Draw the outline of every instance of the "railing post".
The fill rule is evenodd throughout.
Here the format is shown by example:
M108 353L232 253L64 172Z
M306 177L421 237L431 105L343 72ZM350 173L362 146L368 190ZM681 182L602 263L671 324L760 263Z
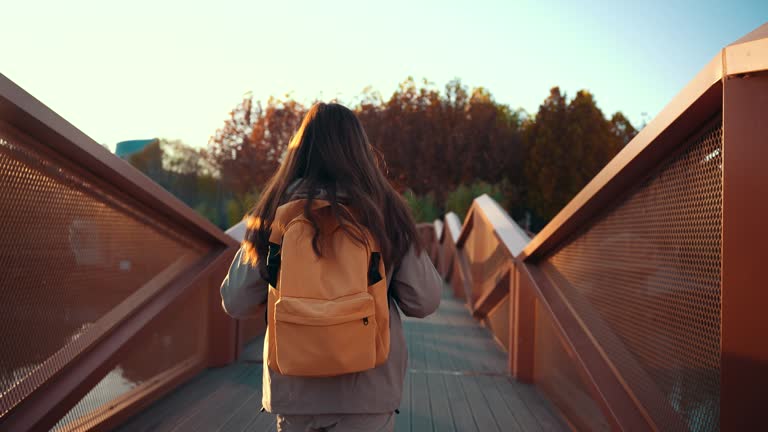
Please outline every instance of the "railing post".
M535 340L536 302L534 289L531 285L532 281L525 272L521 272L519 267L522 263L515 262L512 270L510 291L511 299L510 303L509 362L510 373L519 381L529 383L534 382L534 346Z
M765 316L768 305L768 274L765 270L767 260L768 227L766 223L768 188L768 156L766 110L768 106L768 76L762 75L726 77L724 84L723 119L723 198L721 340L721 430L756 430L764 428L764 394L768 384L768 346L765 342L768 331L768 321Z

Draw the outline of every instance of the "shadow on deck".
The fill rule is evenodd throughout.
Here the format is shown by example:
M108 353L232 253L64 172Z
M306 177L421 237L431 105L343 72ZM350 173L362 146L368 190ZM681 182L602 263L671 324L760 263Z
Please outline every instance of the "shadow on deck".
M404 326L409 354L409 365L400 412L396 419L396 431L555 431L568 429L547 401L532 386L515 382L507 373L507 358L488 331L471 318L463 303L452 298L447 289L438 312L424 320L405 318ZM228 367L207 370L122 425L118 431L266 431L275 430L274 415L260 412L261 398L262 364L242 360ZM257 341L250 349L249 359L260 345Z

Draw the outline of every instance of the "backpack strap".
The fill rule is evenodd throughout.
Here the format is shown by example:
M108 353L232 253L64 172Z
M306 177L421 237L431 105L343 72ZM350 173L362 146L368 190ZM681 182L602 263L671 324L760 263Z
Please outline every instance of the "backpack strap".
M271 225L271 230L269 242L269 248L266 265L269 278L268 282L275 288L277 285L277 278L280 266L280 252L285 229L290 222L303 214L307 199L294 200L282 205L276 210L275 217ZM369 261L368 276L368 282L369 286L379 282L383 277L379 270L379 266L381 259L380 249L377 243L373 239L369 238L367 240L371 254ZM331 205L330 202L323 200L313 200L311 210L317 210ZM355 223L359 224L353 212L346 205L338 204Z
M286 226L294 219L302 215L306 204L307 199L300 199L291 201L278 207L275 214L275 217L271 225L271 232L269 242L272 244L281 245ZM330 202L322 200L313 200L311 210L316 210L321 208L331 206Z
M271 225L271 229L268 252L266 263L267 273L269 284L276 288L281 262L281 248L285 229L290 222L303 214L306 203L306 199L300 199L291 201L278 207L275 214L275 217ZM314 200L312 204L312 210L330 206L329 202L322 200Z

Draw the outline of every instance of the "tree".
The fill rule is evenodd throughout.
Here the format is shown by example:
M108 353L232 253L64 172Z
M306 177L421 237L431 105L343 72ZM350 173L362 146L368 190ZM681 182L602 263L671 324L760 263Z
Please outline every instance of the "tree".
M131 155L128 159L129 163L159 184L164 185L166 178L166 173L163 167L164 151L161 146L159 141L155 141L145 147L139 152Z
M426 80L418 81L408 76L387 99L369 87L363 90L354 108L366 131L370 142L384 157L388 178L400 193L408 190L413 203L443 212L450 191L481 181L494 188L512 214L522 218L530 208L536 221L546 221L559 211L637 132L623 114L618 111L607 121L588 91L580 91L570 103L556 86L532 119L524 112L496 102L488 89L481 87L469 88L456 78L441 88ZM187 160L199 158L192 166L202 167L221 181L217 207L200 208L210 215L218 208L219 220L235 220L278 167L285 150L308 108L290 97L271 98L263 104L247 94L216 132L205 151L194 154L175 149L169 153L183 155L178 158L167 156L166 169L187 173Z
M306 111L306 107L295 101L270 98L264 107L260 102L254 102L251 96L247 95L240 104L233 109L223 127L216 131L209 144L207 155L211 163L219 172L225 187L236 195L242 197L261 187L270 177L279 165L281 159L291 137L299 125Z
M609 122L598 107L591 93L581 89L571 103L556 86L550 91L550 95L540 107L535 119L526 125L526 151L525 172L528 205L542 218L549 220L576 195L618 152L636 132L629 122L621 113L616 113Z
M506 178L520 180L521 176L512 174L520 171L521 150L520 113L494 101L490 92L482 87L470 90L458 80L450 81L441 93L433 84L425 80L419 83L409 76L385 102L379 94L367 89L356 109L373 145L380 149L386 159L390 177L394 185L401 190L410 189L419 196L434 192L436 203L442 205L449 191L461 184L467 184L479 179L494 183Z
M618 137L623 146L627 144L637 135L638 131L623 114L623 113L619 111L614 114L611 119L612 133Z
M552 204L561 182L560 176L564 169L567 153L566 129L567 125L567 105L565 97L561 93L558 87L554 87L550 92L549 96L540 107L535 119L526 124L526 153L525 170L527 200L531 208L541 216L549 218L562 204Z

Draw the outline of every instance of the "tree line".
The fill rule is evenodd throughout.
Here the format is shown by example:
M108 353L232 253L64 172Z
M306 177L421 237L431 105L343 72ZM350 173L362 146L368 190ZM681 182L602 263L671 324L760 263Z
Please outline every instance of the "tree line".
M638 132L620 111L607 118L598 107L592 94L582 89L571 100L555 86L534 115L495 101L490 91L482 87L470 89L458 80L451 81L441 89L426 80L418 82L409 77L387 98L367 87L350 106L358 115L372 144L383 153L391 183L403 193L419 221L430 221L447 211L454 211L464 216L474 196L489 192L516 220L536 232L563 207ZM290 139L309 107L287 96L262 102L247 94L231 112L205 148L197 150L176 141L162 140L130 158L131 163L220 227L225 228L237 222L255 201L262 186L277 168Z

